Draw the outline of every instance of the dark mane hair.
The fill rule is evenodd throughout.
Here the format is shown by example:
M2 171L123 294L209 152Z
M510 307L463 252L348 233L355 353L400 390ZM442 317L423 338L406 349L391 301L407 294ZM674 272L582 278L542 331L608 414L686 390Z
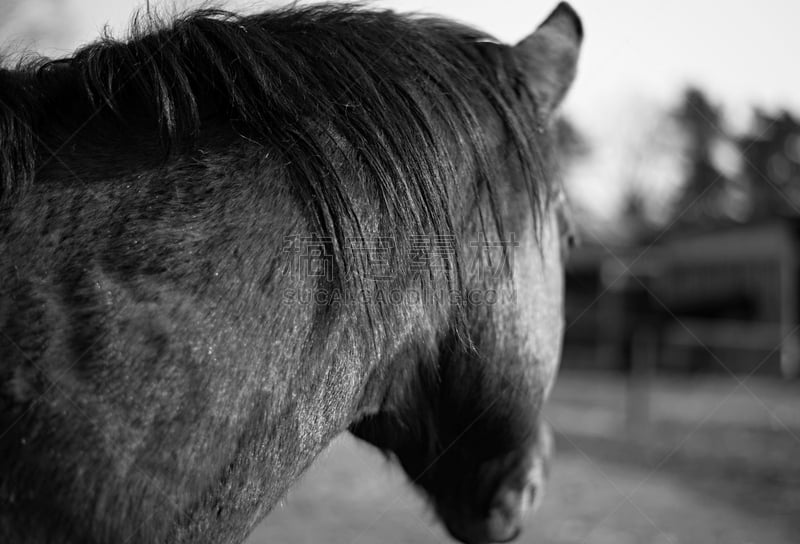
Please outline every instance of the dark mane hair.
M363 236L374 227L361 224L352 178L379 205L379 232L414 234L453 235L457 220L451 205L455 191L485 191L492 203L504 167L490 160L499 149L507 149L523 173L532 206L536 212L549 195L542 157L532 134L536 106L508 49L473 29L436 19L416 18L343 6L318 5L244 16L216 10L197 11L166 24L147 17L135 17L130 40L118 41L107 36L64 59L32 62L15 70L0 70L0 203L9 205L34 182L44 163L67 153L65 142L94 138L103 146L103 134L123 128L152 140L156 134L165 158L191 152L192 144L206 127L225 126L263 147L285 169L294 190L310 208L322 235L331 239L337 268L345 271L350 264L343 251L343 239L349 235ZM457 257L446 261L450 283L460 276ZM495 119L499 142L486 137L486 118ZM491 212L498 230L504 230L497 207Z

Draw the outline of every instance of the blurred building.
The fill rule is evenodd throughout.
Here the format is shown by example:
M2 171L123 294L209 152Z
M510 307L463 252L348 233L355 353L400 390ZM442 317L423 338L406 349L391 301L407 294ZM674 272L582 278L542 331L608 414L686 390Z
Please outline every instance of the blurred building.
M772 217L748 223L669 232L653 246L612 246L592 245L576 250L568 267L566 313L565 366L573 366L629 370L636 365L646 365L665 371L754 373L797 377L799 372L800 283L800 220L793 217Z

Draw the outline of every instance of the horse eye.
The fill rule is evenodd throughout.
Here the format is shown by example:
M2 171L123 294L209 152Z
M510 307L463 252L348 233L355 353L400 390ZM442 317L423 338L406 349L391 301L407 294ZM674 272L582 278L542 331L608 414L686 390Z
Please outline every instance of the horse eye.
M568 218L564 217L560 222L560 235L562 255L563 259L566 259L569 255L570 251L574 249L580 243L571 222Z
M562 257L564 261L568 258L570 250L574 249L579 243L570 209L563 193L560 193L558 199L558 207L557 211L558 225L561 241Z
M570 232L566 233L566 245L568 249L574 249L579 245L579 241L577 236L574 232L570 231Z
M570 253L573 248L572 241L572 236L562 236L561 243L561 254L562 262L566 262L568 260Z

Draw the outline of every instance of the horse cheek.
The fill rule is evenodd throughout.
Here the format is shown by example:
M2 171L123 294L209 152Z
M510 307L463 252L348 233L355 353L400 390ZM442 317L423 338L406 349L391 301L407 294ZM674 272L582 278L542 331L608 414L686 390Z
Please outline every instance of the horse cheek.
M542 216L541 233L538 242L532 228L527 229L520 238L513 264L515 291L514 299L520 355L526 367L525 372L528 383L544 385L542 402L546 399L553 385L560 361L564 328L563 308L564 300L564 279L557 222L553 213Z
M520 361L524 367L521 371L528 386L521 390L526 399L519 399L521 407L529 406L535 410L528 414L535 428L535 439L514 456L517 460L502 480L494 494L484 526L481 531L488 541L502 542L515 538L521 531L526 516L537 509L542 499L553 451L552 434L548 425L540 416L540 411L553 385L560 361L564 328L563 312L564 284L559 235L555 217L552 213L542 217L541 234L537 239L532 228L526 230L520 239L514 266L515 295L513 303Z

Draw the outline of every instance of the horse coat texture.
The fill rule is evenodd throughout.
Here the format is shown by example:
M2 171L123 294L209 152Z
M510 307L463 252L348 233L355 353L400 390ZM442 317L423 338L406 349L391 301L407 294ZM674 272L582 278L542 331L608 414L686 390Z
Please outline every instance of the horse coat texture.
M0 70L0 541L18 543L240 543L331 439L348 430L396 457L454 537L466 543L505 541L518 535L522 516L541 494L552 440L539 414L559 364L562 329L564 207L556 177L550 120L574 76L582 29L573 9L562 3L536 32L515 46L502 45L476 30L446 21L343 6L294 7L246 17L207 9L164 23L140 17L127 40L102 39L65 59L39 60Z

